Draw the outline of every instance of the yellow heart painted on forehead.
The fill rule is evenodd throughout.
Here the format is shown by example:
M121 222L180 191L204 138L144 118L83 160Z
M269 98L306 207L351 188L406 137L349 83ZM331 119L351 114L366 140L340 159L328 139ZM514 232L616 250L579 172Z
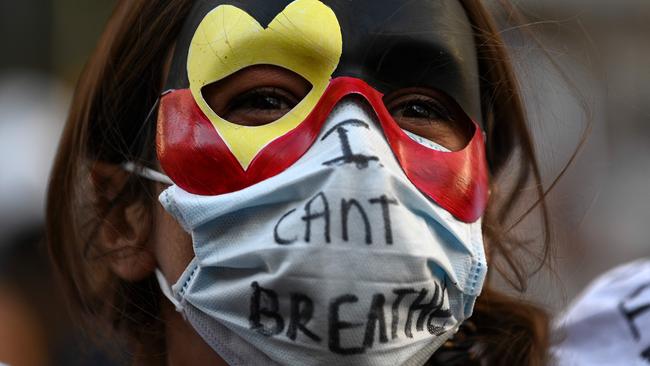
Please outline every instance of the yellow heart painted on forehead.
M190 45L187 61L187 70L191 92L198 105L210 120L219 134L226 143L243 168L247 168L257 153L270 142L292 130L303 121L321 97L328 84L332 74L338 65L342 50L342 37L339 23L333 11L318 0L297 0L291 3L270 22L267 28L263 28L256 20L243 10L231 5L220 5L207 14L197 28ZM204 99L201 90L205 86L228 76L248 66L257 64L270 64L286 68L299 74L312 84L312 88L304 99L283 117L269 124L258 126L243 126L229 122L217 115Z

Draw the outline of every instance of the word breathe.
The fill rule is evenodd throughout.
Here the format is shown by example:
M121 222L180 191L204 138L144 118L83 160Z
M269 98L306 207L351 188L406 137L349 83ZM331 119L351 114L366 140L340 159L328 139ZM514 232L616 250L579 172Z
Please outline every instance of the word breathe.
M316 221L322 221L324 237L324 242L331 243L331 233L330 226L332 213L330 209L330 203L326 195L322 191L307 201L303 209L304 213L301 218L305 225L304 234L304 241L308 243L312 240L312 229ZM373 244L371 223L366 210L360 201L356 199L341 199L339 208L341 227L341 237L343 241L348 242L350 237L348 228L349 224L349 220L353 211L362 219L364 230L364 240L367 245ZM398 205L397 200L390 199L385 195L375 198L371 198L366 202L374 209L380 209L383 223L384 238L386 245L393 245L393 240L390 210L391 205ZM289 245L297 242L299 237L294 233L281 233L281 226L284 220L297 212L295 208L282 215L274 227L274 239L277 244L284 245Z
M308 328L316 310L327 311L327 337L328 347L331 352L342 355L350 355L361 354L374 345L377 332L379 342L384 344L389 342L389 330L391 340L397 339L402 335L408 338L414 338L413 332L421 332L428 331L430 335L439 336L446 332L448 324L453 324L452 314L449 310L449 301L446 287L435 283L432 290L423 288L418 291L413 288L398 288L391 291L392 303L390 307L391 320L389 325L386 315L386 295L379 293L374 294L369 304L359 304L359 298L353 294L343 294L331 299L327 309L315 309L313 300L307 294L291 292L286 296L280 297L276 291L260 286L258 282L252 282L251 286L252 290L249 321L251 329L267 337L285 337L295 342L300 333L315 343L323 343L323 336ZM340 335L345 331L352 331L359 328L363 329L363 335L356 345L346 347L341 344L341 339L350 339L349 334L346 338ZM368 307L366 319L343 320L344 314L358 314L358 311L351 311L350 307L361 306ZM280 299L288 302L288 314L282 314Z

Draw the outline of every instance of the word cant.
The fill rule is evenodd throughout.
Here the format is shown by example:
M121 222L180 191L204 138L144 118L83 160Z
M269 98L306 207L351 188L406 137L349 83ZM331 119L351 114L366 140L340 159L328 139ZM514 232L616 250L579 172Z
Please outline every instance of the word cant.
M341 199L338 209L341 225L341 237L343 241L349 241L349 221L353 214L361 218L363 223L365 244L373 244L371 223L369 219L367 209L380 209L383 224L384 240L387 245L393 245L390 207L398 204L397 200L388 198L386 194L366 201L360 201L356 199ZM306 202L302 210L303 214L300 218L304 223L304 234L303 238L305 242L311 242L313 227L319 223L323 226L324 239L327 244L331 242L331 227L332 212L330 202L324 192L320 192ZM274 239L277 244L284 245L289 245L299 241L299 236L295 233L282 232L282 223L289 217L297 213L295 208L282 215L274 227Z
M392 301L390 308L390 323L388 323L385 309L387 296L381 293L374 294L369 304L360 304L358 296L351 294L344 294L330 299L328 309L315 309L313 300L305 294L293 292L281 299L289 302L288 314L282 314L278 293L273 290L261 287L258 282L251 282L252 292L250 303L250 328L267 337L276 337L285 336L294 342L300 334L316 343L323 343L323 334L318 334L318 330L308 328L316 310L327 311L327 344L331 352L342 355L361 354L374 346L376 337L382 344L390 341L401 337L414 338L413 332L428 332L432 335L439 336L443 334L452 315L448 307L448 295L446 287L435 283L433 289L398 288L393 290L391 295ZM363 329L363 336L355 346L345 346L341 344L341 333L359 328ZM365 318L354 321L342 320L344 314L357 314L359 311L350 311L350 307L367 306L368 310Z

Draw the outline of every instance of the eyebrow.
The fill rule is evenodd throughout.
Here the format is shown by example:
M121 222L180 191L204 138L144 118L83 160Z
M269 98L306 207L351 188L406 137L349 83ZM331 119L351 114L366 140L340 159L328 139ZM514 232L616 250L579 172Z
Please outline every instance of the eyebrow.
M377 34L372 37L373 41L366 51L363 62L364 66L379 89L389 89L408 86L428 86L435 87L441 85L466 84L463 75L463 59L459 52L454 50L451 45L422 37L400 34ZM449 94L457 94L453 92Z
M443 66L447 65L454 66L458 70L460 67L460 61L448 45L441 42L433 42L430 40L417 39L410 36L415 33L411 32L407 33L392 33L388 34L384 33L376 34L377 43L382 44L389 44L379 57L375 67L375 71L382 69L385 63L390 61L390 57L399 57L403 65L410 65L423 67L428 70L433 63ZM418 32L422 35L431 32ZM413 72L412 68L409 72Z

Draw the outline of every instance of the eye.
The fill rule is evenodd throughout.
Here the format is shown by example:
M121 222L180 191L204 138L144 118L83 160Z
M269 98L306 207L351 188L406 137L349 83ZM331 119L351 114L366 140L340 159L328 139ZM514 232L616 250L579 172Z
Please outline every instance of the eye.
M472 125L469 119L449 98L434 90L419 88L410 88L396 91L385 96L384 101L387 109L401 128L441 145L450 150L455 151L461 150L469 141L471 137Z
M291 111L308 93L311 89L311 84L301 76L289 70L274 65L254 65L241 70L223 79L202 88L202 94L205 100L215 113L224 119L232 123L248 126L258 126L270 123L279 119Z
M274 121L280 118L286 114L298 104L302 98L297 97L290 92L276 87L261 87L246 92L234 98L226 107L225 111L221 113L221 117L233 123L244 125L263 125Z
M453 118L448 110L439 102L432 98L425 96L415 94L417 95L408 95L395 101L389 110L392 116L397 119L413 119L419 121L411 121L415 123L439 123L452 122Z

